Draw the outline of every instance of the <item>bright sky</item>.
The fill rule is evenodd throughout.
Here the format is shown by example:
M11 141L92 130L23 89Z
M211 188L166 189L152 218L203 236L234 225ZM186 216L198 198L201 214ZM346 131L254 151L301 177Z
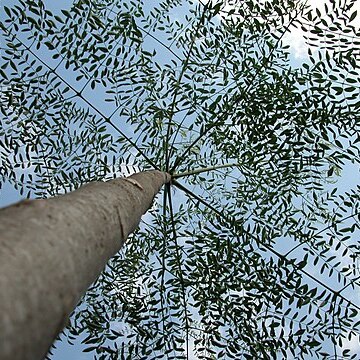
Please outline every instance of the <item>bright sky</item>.
M290 49L293 55L297 59L303 59L307 57L308 46L307 45L304 38L304 31L299 28L293 28L291 32L284 37L284 44L290 45ZM330 20L326 14L324 5L325 3L329 4L330 2L327 0L308 0L307 3L315 10L317 7L323 15L324 13L324 19ZM355 19L350 23L355 27L360 28L360 0L353 0L354 4L350 13L352 14L357 9L357 15Z
M305 33L300 27L298 28L293 27L290 33L284 36L283 40L286 45L290 45L290 50L292 54L295 59L305 59L307 56L308 46L304 38ZM324 19L329 23L331 23L331 19L327 16L324 4L327 3L328 5L328 10L331 11L331 5L329 0L304 0L314 11L317 9L324 15ZM360 0L346 0L347 4L353 3L354 4L348 14L351 15L355 11L357 11L357 15L351 23L351 25L355 27L360 28ZM228 5L225 9L225 11L230 11L233 7L233 5ZM198 0L199 2L206 3L206 0ZM336 0L338 1L344 2L344 0Z

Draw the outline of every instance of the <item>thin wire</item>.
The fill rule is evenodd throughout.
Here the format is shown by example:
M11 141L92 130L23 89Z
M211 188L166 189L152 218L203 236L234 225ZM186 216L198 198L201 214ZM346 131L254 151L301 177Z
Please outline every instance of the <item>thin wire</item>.
M262 246L282 260L286 263L292 266L303 273L308 277L318 284L332 293L337 295L343 300L357 309L360 310L360 306L353 303L340 293L342 291L336 291L331 288L323 282L316 277L301 268L293 262L289 260L282 254L277 251L267 244L265 243L261 243L261 247ZM230 215L226 214L223 210L221 211L215 208L210 204L206 202L201 198L190 190L188 190L185 186L181 184L177 181L173 179L172 183L181 190L182 190L187 194L193 197L216 214L219 218L225 220L229 224L229 228L237 237L236 229L239 225L237 220ZM247 236L257 242L258 240L255 236L244 229L241 229Z
M112 122L110 118L105 115L88 100L68 82L48 65L26 45L21 41L18 37L14 36L33 56L45 66L65 84L80 98L90 107L102 117L106 123L110 124L115 130L119 132L119 134L127 140L141 156L143 156L146 161L155 169L160 170L156 164L150 159L146 155L131 139Z

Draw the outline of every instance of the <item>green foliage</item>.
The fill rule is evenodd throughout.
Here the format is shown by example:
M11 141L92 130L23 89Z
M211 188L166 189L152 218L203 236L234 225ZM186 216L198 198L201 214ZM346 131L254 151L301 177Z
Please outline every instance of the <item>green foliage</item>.
M81 334L87 351L94 353L97 359L303 359L356 358L356 351L348 345L359 340L359 193L359 186L339 191L335 185L342 172L359 166L359 30L352 25L355 18L354 1L328 1L326 8L327 17L298 1L253 0L247 1L195 1L165 0L157 2L135 1L78 0L62 11L47 9L48 2L19 0L3 7L0 83L1 88L0 173L2 184L9 183L31 196L44 197L69 191L90 180L103 180L133 171L154 168L177 174L192 173L175 180L165 190L139 230L132 236L122 251L116 255L74 312L66 333L69 342ZM282 38L295 27L303 28L309 45L308 59L299 67L293 65ZM195 171L210 167L211 171Z

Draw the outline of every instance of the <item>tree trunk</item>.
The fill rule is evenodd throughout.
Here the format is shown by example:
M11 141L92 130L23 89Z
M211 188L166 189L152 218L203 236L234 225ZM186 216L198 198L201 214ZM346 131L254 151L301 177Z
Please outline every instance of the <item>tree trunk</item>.
M26 200L9 207L0 210L0 360L31 360L43 358L82 295L103 269L108 259L120 249L127 237L138 225L142 216L150 207L154 197L163 184L170 181L170 175L159 171L149 171L135 174L129 177L103 182L90 183L69 194L45 200Z

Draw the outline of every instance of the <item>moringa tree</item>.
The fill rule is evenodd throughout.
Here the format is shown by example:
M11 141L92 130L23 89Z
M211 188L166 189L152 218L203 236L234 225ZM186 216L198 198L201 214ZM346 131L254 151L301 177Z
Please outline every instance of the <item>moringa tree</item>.
M28 196L43 198L71 191L90 181L105 180L140 170L155 169L170 173L173 177L141 226L114 257L75 310L65 333L70 342L80 335L87 351L93 351L98 359L188 359L355 358L359 349L352 345L359 339L359 217L359 190L356 181L343 182L341 174L359 171L359 29L353 24L356 19L355 0L327 1L322 12L300 1L251 0L247 1L133 1L77 0L61 11L48 1L9 1L3 7L1 84L2 88L1 172L3 183L10 183ZM283 40L295 28L302 29L309 47L307 60L297 66Z

